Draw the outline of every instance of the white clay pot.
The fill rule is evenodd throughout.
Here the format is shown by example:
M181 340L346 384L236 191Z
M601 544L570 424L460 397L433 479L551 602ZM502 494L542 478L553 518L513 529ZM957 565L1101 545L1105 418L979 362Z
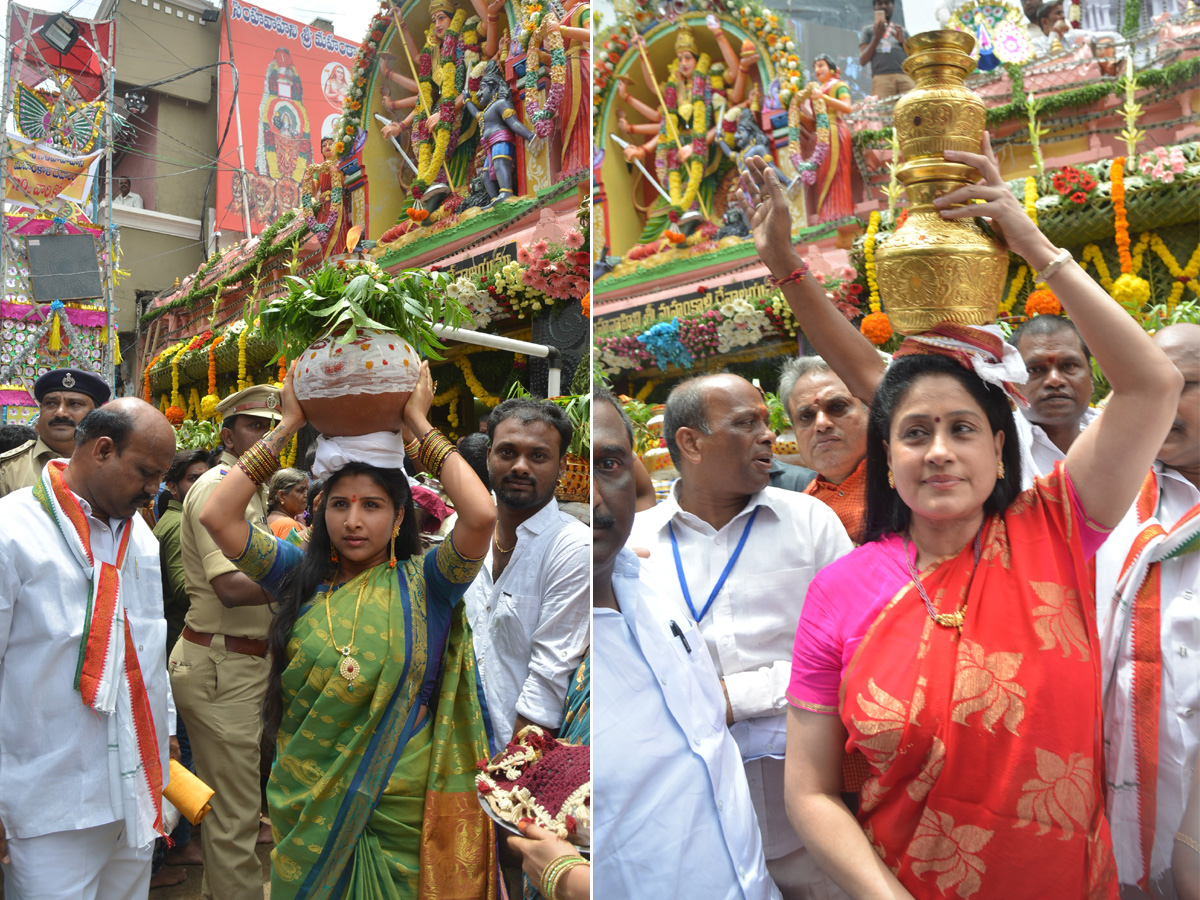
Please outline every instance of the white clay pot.
M418 380L420 357L410 344L393 333L360 328L355 339L346 343L339 343L336 337L319 340L305 350L297 364L293 386L307 420L321 433L328 436L356 436L380 431L399 432L402 427L404 408Z

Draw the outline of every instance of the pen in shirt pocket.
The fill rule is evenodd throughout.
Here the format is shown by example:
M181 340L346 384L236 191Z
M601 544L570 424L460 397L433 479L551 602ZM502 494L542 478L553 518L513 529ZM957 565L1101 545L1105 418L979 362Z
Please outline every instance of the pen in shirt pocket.
M691 650L690 646L687 641L682 630L675 620L670 620L670 627L672 635L679 638L686 651L690 654Z

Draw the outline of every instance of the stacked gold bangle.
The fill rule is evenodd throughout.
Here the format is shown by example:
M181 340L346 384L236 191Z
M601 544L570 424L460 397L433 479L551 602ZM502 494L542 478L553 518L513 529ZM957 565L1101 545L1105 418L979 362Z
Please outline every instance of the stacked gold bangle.
M565 855L556 858L549 863L542 872L541 881L541 893L545 900L557 900L556 893L558 884L567 871L579 865L587 864L587 860L578 855Z
M261 486L279 469L281 464L279 458L268 449L264 441L260 440L239 458L237 465L256 486Z
M406 456L411 459L416 463L420 460L418 458L420 447L420 442L415 438L412 440L405 442L404 447Z
M1198 854L1200 854L1200 843L1196 839L1182 831L1177 831L1174 837L1175 841L1188 847Z
M420 440L417 450L417 458L422 467L435 478L439 478L442 467L446 459L452 452L456 452L456 446L435 428L431 428Z

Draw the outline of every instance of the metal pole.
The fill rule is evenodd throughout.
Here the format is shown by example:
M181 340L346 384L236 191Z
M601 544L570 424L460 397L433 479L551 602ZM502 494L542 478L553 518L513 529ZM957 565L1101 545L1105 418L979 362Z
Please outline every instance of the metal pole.
M115 293L114 227L112 218L113 162L113 120L115 97L115 68L111 63L100 60L108 72L108 114L106 118L106 145L105 154L107 178L106 182L108 211L105 234L107 276L105 281L106 305L108 312L108 347L106 371L108 383L115 389L116 348L118 344L118 329ZM118 21L113 17L109 31L108 61L113 60L115 51L115 33Z
M237 128L237 145L239 164L239 175L242 185L242 199L245 239L252 237L249 204L249 192L244 153L244 146L242 124L240 114L240 90L235 90L233 112ZM234 73L235 87L240 87L240 81L234 61L232 38L228 9L225 0L222 0L222 14L226 17L224 22L229 50L230 63Z
M547 388L547 396L552 397L561 395L561 351L553 346L533 343L491 334L450 327L435 323L431 327L440 338L481 346L547 359L549 366Z

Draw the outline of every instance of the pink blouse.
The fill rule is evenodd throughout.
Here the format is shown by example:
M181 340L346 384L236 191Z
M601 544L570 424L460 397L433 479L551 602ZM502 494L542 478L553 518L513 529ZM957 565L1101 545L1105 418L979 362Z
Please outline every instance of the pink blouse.
M794 646L790 681L786 696L791 705L803 710L831 715L838 714L839 690L844 673L862 640L881 611L911 579L904 555L903 538L891 533L880 540L862 545L821 570L809 585L798 626ZM1109 533L1095 525L1083 512L1077 493L1063 468L1086 556L1090 560ZM915 563L916 547L910 549Z

